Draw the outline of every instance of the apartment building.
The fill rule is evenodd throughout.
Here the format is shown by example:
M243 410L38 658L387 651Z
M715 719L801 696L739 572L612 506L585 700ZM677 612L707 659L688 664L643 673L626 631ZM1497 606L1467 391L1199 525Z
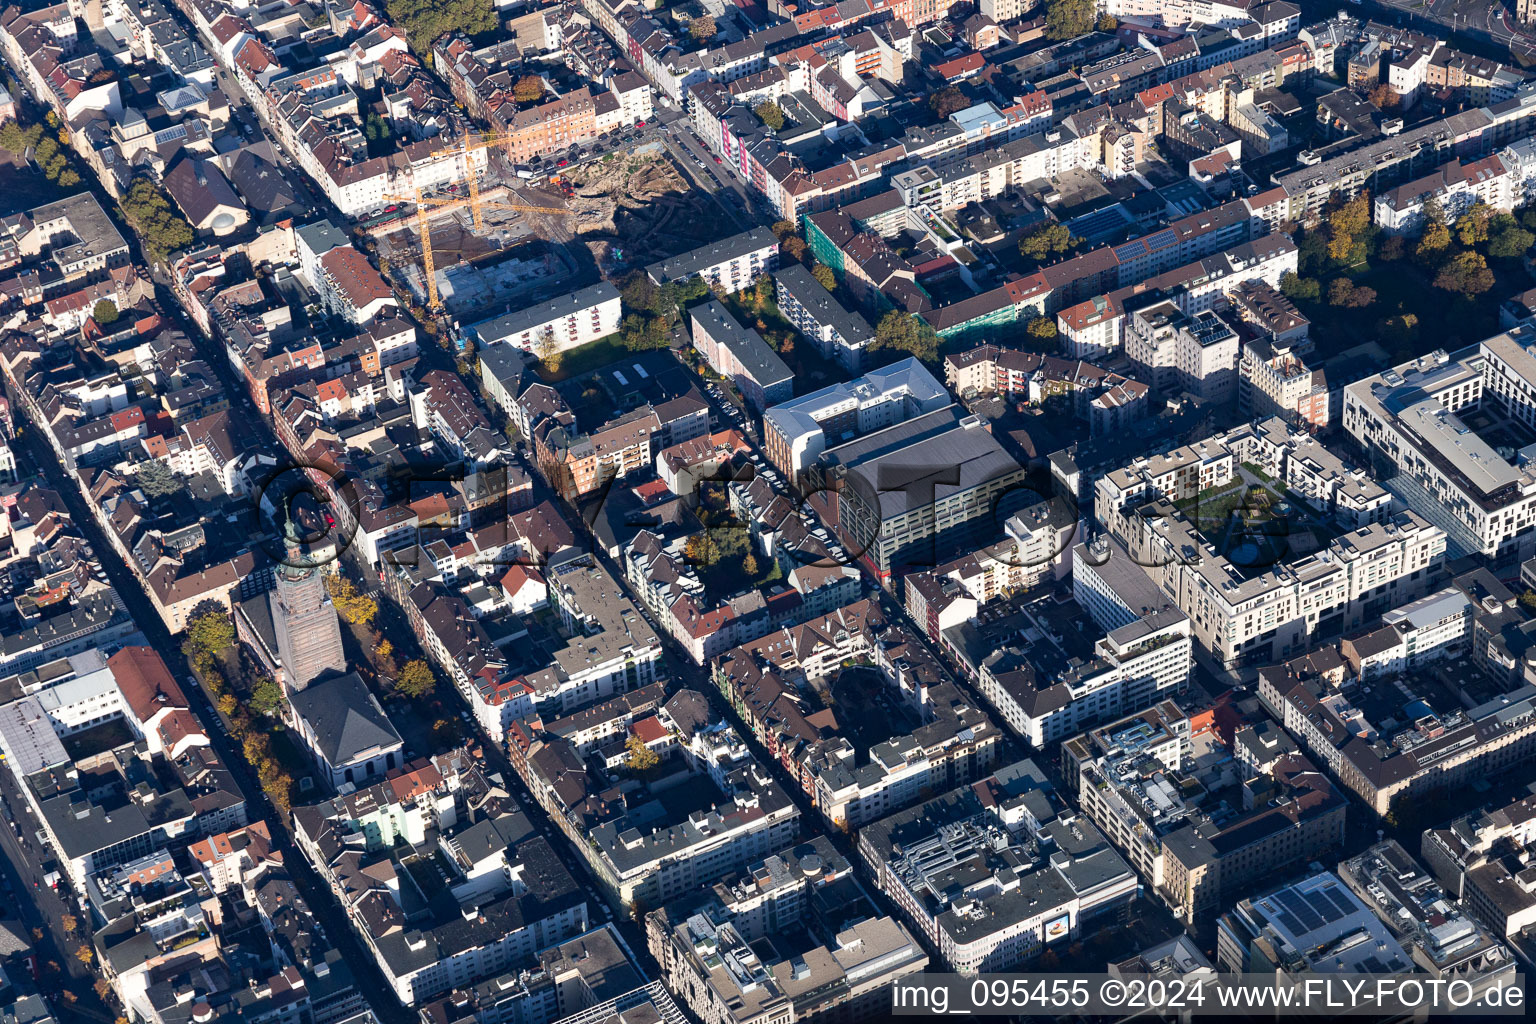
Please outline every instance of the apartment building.
M1421 858L1450 896L1469 909L1496 937L1514 939L1536 924L1536 879L1527 867L1531 850L1536 843L1536 797L1527 796L1495 809L1476 811L1456 818L1448 827L1425 830L1421 843Z
M1000 769L974 785L955 790L865 826L859 833L858 850L881 890L889 896L904 919L938 952L948 969L964 974L1025 969L1056 944L1068 944L1135 897L1137 885L1134 873L1093 824L1063 809L1050 793L1042 771L1026 759Z
M603 281L596 284L515 312L510 312L463 327L463 335L482 350L500 344L508 344L544 359L614 333L618 330L622 314L620 293L611 282Z
M1445 532L1451 554L1480 553L1496 571L1512 568L1536 552L1536 472L1510 461L1462 419L1480 411L1500 412L1527 424L1536 423L1536 359L1530 352L1536 329L1521 326L1450 355L1442 350L1368 377L1344 388L1343 428L1368 452L1396 471L1381 478L1386 488Z
M982 663L977 684L981 694L1014 732L1038 750L1087 726L1149 704L1186 686L1194 663L1190 619L1175 608L1152 612L1116 629L1094 643L1093 659L1054 670L1033 664L1029 654L1003 649Z
M812 490L835 496L836 513L833 524L843 546L862 560L885 581L912 568L928 567L955 551L974 550L993 537L999 515L1015 512L1004 492L1016 493L1019 504L1027 499L1018 487L1028 472L1006 453L979 420L951 404L825 450L819 460L805 471Z
M953 402L949 394L915 357L908 357L844 383L838 383L769 408L763 415L763 447L770 460L792 480L820 458L826 448L884 429L902 421L946 407Z
M1062 747L1066 771L1084 810L1185 923L1200 915L1219 907L1260 880L1343 847L1346 802L1311 762L1296 752L1278 757L1270 771L1251 778L1239 777L1228 760L1203 756L1222 743L1214 731L1195 738L1186 717L1169 701L1070 740Z
M873 329L860 313L847 309L815 279L802 264L793 263L774 272L776 304L784 318L815 345L821 354L851 372L858 372L864 362L866 350L874 337Z
M771 405L788 400L794 393L794 375L756 330L742 326L721 303L713 300L690 309L692 343L713 370L730 380L753 410L760 412Z
M1322 431L1329 426L1330 403L1328 382L1323 371L1310 369L1290 344L1259 337L1243 342L1238 371L1237 405L1239 413L1254 421L1276 416L1312 432Z
M1130 315L1125 338L1125 352L1144 381L1165 395L1172 396L1184 392L1213 405L1228 405L1237 399L1239 341L1236 332L1212 310L1202 310L1187 317L1175 302L1168 301L1140 309Z
M755 227L748 231L648 266L646 272L653 282L659 285L671 282L683 282L699 276L711 287L734 293L753 283L758 276L772 272L777 265L778 241L767 228Z

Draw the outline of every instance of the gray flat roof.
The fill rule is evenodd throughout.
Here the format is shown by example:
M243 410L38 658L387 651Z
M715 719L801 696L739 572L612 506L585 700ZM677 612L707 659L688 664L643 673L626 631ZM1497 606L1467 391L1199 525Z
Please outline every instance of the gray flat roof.
M649 265L646 269L649 276L658 283L684 280L710 267L764 248L777 247L777 242L771 231L762 227L755 227L750 230Z
M1474 486L1486 495L1520 482L1521 474L1490 445L1453 413L1449 412L1437 399L1427 398L1403 410L1401 419L1431 446Z
M762 337L754 329L743 327L717 299L690 309L693 320L704 325L712 338L728 349L754 381L765 389L770 385L793 379L793 373Z
M517 334L619 297L619 292L611 282L603 281L583 289L516 311L508 312L465 327L465 334L473 333L481 344L490 345Z

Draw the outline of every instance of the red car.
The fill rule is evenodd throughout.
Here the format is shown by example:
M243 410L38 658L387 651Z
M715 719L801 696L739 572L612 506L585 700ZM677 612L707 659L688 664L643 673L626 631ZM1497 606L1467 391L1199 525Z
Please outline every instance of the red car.
M561 158L557 163L557 167L564 167L568 165L569 161L565 158Z
M638 121L636 127L642 129L647 128L647 123L644 121Z
M398 205L392 205L388 207L383 211L387 214L396 212L398 209Z
M717 155L713 157L715 163L722 164L722 160L720 156Z

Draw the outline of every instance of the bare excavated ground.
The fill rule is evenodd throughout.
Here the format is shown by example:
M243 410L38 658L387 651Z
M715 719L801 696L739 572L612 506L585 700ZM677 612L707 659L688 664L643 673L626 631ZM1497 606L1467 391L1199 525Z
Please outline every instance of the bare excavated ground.
M657 155L632 156L621 154L614 159L586 165L567 176L575 190L568 201L576 240L588 247L599 266L616 270L621 265L642 266L694 248L717 239L725 218L712 196L689 185L669 160Z

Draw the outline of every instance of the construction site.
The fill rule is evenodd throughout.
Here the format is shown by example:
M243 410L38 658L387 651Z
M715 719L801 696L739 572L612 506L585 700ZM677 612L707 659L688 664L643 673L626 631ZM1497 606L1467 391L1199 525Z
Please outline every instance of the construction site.
M459 184L451 192L419 198L418 213L375 228L379 255L396 279L423 307L437 307L454 320L466 323L531 304L592 284L600 277L616 279L635 269L713 241L729 230L729 221L712 195L688 182L657 145L618 151L536 183L515 178L498 159L480 182ZM430 259L423 259L423 221L430 240ZM434 280L429 287L425 267L432 266Z

